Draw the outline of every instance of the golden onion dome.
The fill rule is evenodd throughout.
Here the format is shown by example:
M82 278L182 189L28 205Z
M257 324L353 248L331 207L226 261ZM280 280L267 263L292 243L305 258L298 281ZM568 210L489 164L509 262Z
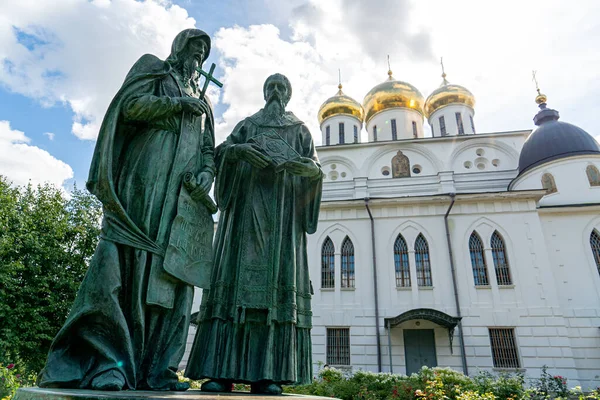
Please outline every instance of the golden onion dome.
M336 95L326 100L321 106L318 112L318 120L320 125L327 118L339 115L348 115L356 118L362 122L364 117L364 112L362 106L355 100L342 92L342 86L341 82L338 86L339 91Z
M449 104L463 104L473 109L475 105L475 98L473 94L463 86L448 83L446 79L446 73L442 74L443 80L441 86L430 94L425 102L424 112L427 118L437 110Z
M363 106L366 116L365 121L368 122L373 116L382 111L393 108L409 108L423 114L424 98L417 88L406 82L395 80L392 76L391 69L388 73L389 78L384 82L374 87L368 92L363 101Z

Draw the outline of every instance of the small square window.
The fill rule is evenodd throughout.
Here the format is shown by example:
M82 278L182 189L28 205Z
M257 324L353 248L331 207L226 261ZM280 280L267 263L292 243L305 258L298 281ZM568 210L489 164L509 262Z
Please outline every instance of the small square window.
M514 328L489 328L490 341L493 360L493 364L495 368L519 368L520 366L515 337Z
M349 328L327 328L327 337L326 360L327 364L332 365L350 365L350 351Z

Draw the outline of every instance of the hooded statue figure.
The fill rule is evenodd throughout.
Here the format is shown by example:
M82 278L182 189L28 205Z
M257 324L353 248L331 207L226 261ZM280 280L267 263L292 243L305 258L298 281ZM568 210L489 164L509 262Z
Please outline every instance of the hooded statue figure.
M103 202L104 216L100 240L67 320L51 345L46 365L38 377L39 387L80 388L103 390L184 390L190 386L178 382L176 372L185 350L194 286L207 287L210 276L197 271L210 271L213 228L212 213L206 199L215 176L213 109L197 88L198 70L210 52L210 37L199 29L186 29L175 38L170 55L165 62L150 54L141 57L130 70L121 88L112 101L102 123L91 166L87 188Z

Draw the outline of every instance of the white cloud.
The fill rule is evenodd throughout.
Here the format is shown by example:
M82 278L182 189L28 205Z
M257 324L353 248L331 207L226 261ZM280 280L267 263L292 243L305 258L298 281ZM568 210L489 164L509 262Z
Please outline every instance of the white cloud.
M80 138L92 140L96 138L102 118L110 101L120 86L128 70L143 53L151 53L164 58L169 54L172 40L179 31L194 26L195 20L189 17L186 10L163 0L136 1L132 0L72 0L50 1L22 0L18 2L0 2L0 82L10 90L40 100L45 106L61 102L68 104L74 112L73 133Z
M51 141L53 141L55 137L55 134L51 132L44 132L43 135L44 135Z
M593 134L597 131L595 97L600 88L596 67L600 62L600 52L592 51L600 34L600 10L594 0L585 0L576 7L558 0L532 1L508 0L499 4L469 0L457 4L445 1L383 0L375 3L356 0L304 1L254 0L252 8L259 8L261 1L269 19L278 23L288 22L290 35L284 37L275 25L222 27L213 38L213 47L224 70L221 100L228 108L218 120L217 137L224 138L238 121L263 107L262 84L269 73L282 72L292 80L294 92L289 108L308 124L317 142L321 140L315 116L321 103L336 93L337 69L341 67L344 92L361 102L368 90L386 78L386 54L390 55L395 78L412 83L426 96L441 82L438 56L444 56L449 81L468 87L477 96L476 121L479 132L531 128L535 109L530 69L538 69L542 90L549 96L549 105L559 110L564 119L580 126ZM73 133L82 139L94 139L107 106L133 62L144 52L166 57L173 37L181 30L195 25L185 9L166 0L64 0L55 2L24 1L0 3L0 83L12 90L37 99L48 106L63 101L74 111ZM208 94L214 99L218 91L212 85Z
M411 4L407 1L385 1L375 6L353 0L339 0L324 2L314 0L289 10L292 34L289 40L282 38L279 29L272 25L257 25L246 28L238 26L220 29L215 35L214 44L220 55L220 65L225 71L222 102L229 106L217 127L217 140L224 139L239 120L257 111L264 104L262 86L267 76L276 72L284 73L292 82L293 94L288 108L307 124L318 144L322 141L317 120L318 109L323 102L337 92L338 67L341 69L345 93L362 102L364 95L376 84L387 78L386 54L391 53L392 60L398 61L410 56L415 68L419 68L420 64L431 60L430 38L410 21ZM386 17L397 19L397 24L377 25L377 32L390 40L386 42L376 35L366 35L368 25ZM363 20L363 15L369 15L368 21ZM392 53L399 50L400 55Z
M246 28L237 27L220 29L215 36L214 42L221 54L220 63L226 74L222 79L225 86L222 95L222 102L229 105L217 127L217 141L224 139L238 121L254 113L264 105L262 87L265 80L269 75L278 72L284 73L292 82L293 90L292 98L288 108L296 113L299 118L310 123L314 115L314 107L328 94L321 86L328 78L321 67L322 62L315 49L306 42L298 41L292 43L279 39L279 30L270 24Z
M69 165L57 159L44 150L29 144L31 140L21 131L11 129L9 120L0 121L0 175L7 176L15 185L25 185L30 182L35 185L42 183L48 182L60 187L69 179L73 178L73 170Z
M221 55L220 62L225 71L222 101L228 107L218 126L217 135L222 140L238 121L262 107L262 84L269 73L280 72L290 77L294 93L289 108L308 124L317 143L321 142L317 118L318 106L336 92L337 69L341 67L344 92L360 102L372 87L386 79L386 54L390 55L394 78L414 84L426 98L441 82L439 56L443 56L449 81L468 87L477 97L476 122L479 133L534 128L532 119L536 111L534 86L531 80L531 69L537 69L542 89L549 97L549 106L559 110L563 119L582 127L594 135L597 131L595 96L600 89L596 66L600 64L600 52L592 51L600 34L600 10L595 1L589 0L576 7L558 0L526 2L515 0L494 4L472 0L457 3L440 0L428 2L402 1L363 2L356 0L311 1L279 9L279 13L288 16L291 33L289 38L282 37L278 29L271 25L223 28L216 33L214 42Z

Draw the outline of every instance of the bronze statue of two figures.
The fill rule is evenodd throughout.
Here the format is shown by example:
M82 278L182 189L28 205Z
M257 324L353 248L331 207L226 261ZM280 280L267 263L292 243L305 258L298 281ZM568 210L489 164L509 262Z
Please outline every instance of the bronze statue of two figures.
M280 394L282 384L309 383L312 377L311 342L311 288L306 250L306 235L316 231L323 177L311 135L304 124L285 108L293 92L289 80L281 74L270 75L263 87L265 107L239 123L226 140L215 149L214 122L211 104L204 95L211 74L200 70L210 51L210 37L202 31L188 28L174 39L170 56L164 61L152 55L143 55L131 69L105 115L93 157L87 188L103 202L104 216L100 240L67 321L52 343L47 362L37 381L40 387L110 390L186 390L190 385L179 381L176 372L184 354L195 285L203 289L198 328L185 373L191 379L207 379L201 390L217 392L231 391L232 383L249 383L253 393ZM214 179L216 204L221 212L215 237L212 215L217 209L208 194ZM204 88L197 87L200 75L207 77Z

